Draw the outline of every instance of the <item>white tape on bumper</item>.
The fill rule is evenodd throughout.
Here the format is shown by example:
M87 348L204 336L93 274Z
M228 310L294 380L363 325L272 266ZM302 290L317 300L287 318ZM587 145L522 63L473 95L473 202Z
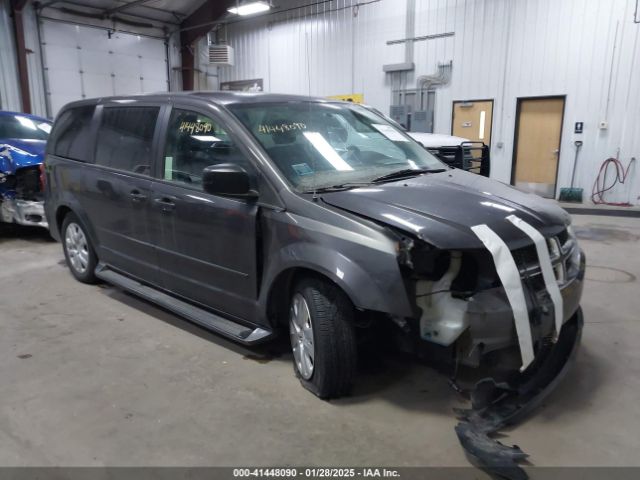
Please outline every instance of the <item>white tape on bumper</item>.
M556 332L559 334L563 323L563 299L554 272L545 238L533 227L515 215L511 215L506 218L534 241L540 266L545 284L546 289L551 299L554 307Z
M527 368L534 359L533 344L529 316L519 271L508 247L498 235L486 225L478 225L470 228L482 242L492 255L497 272L505 290L509 302L513 312L522 361L521 371Z

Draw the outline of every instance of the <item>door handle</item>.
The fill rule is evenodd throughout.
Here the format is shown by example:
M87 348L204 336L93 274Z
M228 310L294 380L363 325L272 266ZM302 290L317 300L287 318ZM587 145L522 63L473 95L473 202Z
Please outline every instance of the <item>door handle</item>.
M143 194L138 190L132 190L129 195L132 201L137 203L142 202L146 200L147 196Z
M164 212L172 212L175 208L176 205L172 198L166 197L160 197L153 199L155 203L160 206L161 210Z

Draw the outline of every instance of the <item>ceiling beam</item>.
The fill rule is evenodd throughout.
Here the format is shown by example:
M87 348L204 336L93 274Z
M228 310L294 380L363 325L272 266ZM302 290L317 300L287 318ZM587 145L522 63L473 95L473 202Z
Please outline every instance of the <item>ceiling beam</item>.
M105 14L111 14L123 11L132 7L136 6L141 5L150 1L151 0L134 0L132 1L116 7L104 10Z
M171 16L173 20L168 20L154 16L152 17L125 12L126 15L133 16L144 19L166 23L174 25L178 25L179 23L186 15L179 12L167 10L143 4L152 0L144 0L139 3L135 1L110 9L105 10L103 7L98 7L72 0L51 0L42 3L35 1L34 6L40 11L49 7L53 7L55 4L62 3L88 8L100 11L106 14L109 12L119 11L125 8L134 7L134 6L152 11L164 15Z
M28 0L12 0L11 3L13 9L15 10L22 11L26 5L26 4Z
M190 15L182 20L180 27L181 31L181 40L184 38L188 44L189 44L208 33L212 28L211 24L222 17L230 6L236 4L236 0L207 0Z

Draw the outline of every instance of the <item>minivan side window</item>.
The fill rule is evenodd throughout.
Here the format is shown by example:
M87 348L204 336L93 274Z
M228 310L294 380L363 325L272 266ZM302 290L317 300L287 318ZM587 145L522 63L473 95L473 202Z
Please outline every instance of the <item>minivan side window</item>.
M248 162L232 141L227 133L217 122L206 116L195 112L173 108L169 123L164 156L164 168L162 174L162 178L169 181L187 184L198 189L202 189L202 174L204 169L209 166L222 163L236 163L249 170Z
M160 107L105 107L102 113L102 119L97 135L95 155L95 163L101 165L124 171L147 175L151 175L152 154L152 142Z
M50 148L49 151L58 156L75 160L84 161L90 161L90 132L92 123L92 119L95 109L95 105L72 108L63 112L56 120L53 130L49 139Z

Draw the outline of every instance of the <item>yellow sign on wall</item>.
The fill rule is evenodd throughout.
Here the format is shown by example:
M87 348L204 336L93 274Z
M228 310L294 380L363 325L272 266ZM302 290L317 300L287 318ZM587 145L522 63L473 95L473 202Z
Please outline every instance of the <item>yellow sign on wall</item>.
M365 102L364 101L364 94L354 93L355 94L335 95L327 97L330 98L328 99L347 101L360 104Z

